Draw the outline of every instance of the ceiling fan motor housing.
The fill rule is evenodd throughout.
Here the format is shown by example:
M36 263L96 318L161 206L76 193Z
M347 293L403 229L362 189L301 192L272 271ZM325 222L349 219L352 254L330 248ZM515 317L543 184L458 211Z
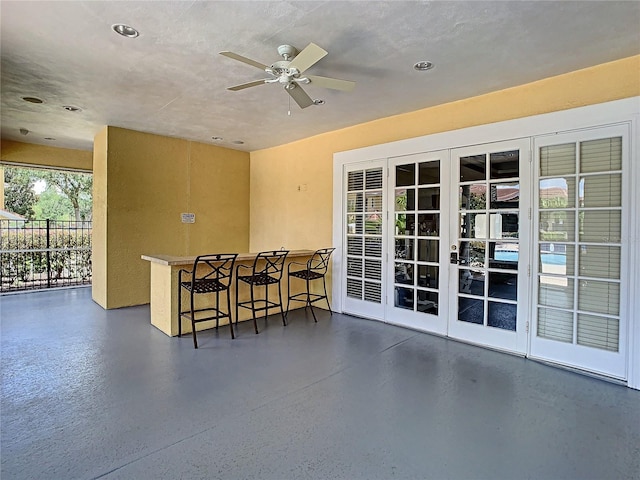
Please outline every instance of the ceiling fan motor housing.
M294 57L298 52L298 50L294 47L290 45L280 45L277 50L279 55L283 57L286 61Z

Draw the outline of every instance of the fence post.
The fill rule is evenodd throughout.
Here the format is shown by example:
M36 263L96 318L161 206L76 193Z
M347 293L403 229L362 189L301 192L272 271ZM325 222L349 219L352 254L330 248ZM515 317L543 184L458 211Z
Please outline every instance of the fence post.
M47 288L51 288L51 278L50 247L50 219L46 219L46 244L47 252L46 250L47 264Z

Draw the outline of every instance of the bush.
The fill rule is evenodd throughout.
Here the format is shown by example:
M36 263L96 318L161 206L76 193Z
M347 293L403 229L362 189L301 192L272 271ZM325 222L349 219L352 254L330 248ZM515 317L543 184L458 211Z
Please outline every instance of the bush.
M0 227L0 290L30 288L27 284L50 282L56 286L84 283L90 283L91 275L91 228L74 230L70 227L76 222L69 222L66 228L52 227L49 231L49 250L47 251L47 228L38 228L28 224L12 224L7 228L8 222L2 221ZM49 274L47 276L47 254L48 253Z

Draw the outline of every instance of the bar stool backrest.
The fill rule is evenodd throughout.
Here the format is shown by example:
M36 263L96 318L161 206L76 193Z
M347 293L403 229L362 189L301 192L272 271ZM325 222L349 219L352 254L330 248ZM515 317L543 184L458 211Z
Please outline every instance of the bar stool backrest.
M229 289L234 265L238 254L208 254L196 257L193 267L191 282L192 289L198 292L197 283L208 283L215 280L219 285Z
M269 276L280 281L284 269L285 259L289 252L288 250L277 250L275 251L264 251L257 254L253 264L253 276L257 276L264 275Z
M307 263L307 269L314 272L322 275L326 274L328 267L331 255L336 248L324 248L316 251Z

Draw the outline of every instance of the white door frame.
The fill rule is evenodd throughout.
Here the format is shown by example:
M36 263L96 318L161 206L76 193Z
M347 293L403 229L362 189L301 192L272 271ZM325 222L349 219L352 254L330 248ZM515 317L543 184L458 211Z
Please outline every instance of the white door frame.
M333 257L332 294L334 311L342 312L341 295L344 280L341 275L342 267L342 206L344 202L342 184L343 166L352 163L421 153L526 137L531 137L622 123L627 123L631 125L631 153L629 174L633 185L640 185L640 161L637 140L640 136L640 96L620 100L501 122L471 127L335 153L333 161L333 245L339 249ZM640 268L636 268L629 280L629 298L622 300L628 304L625 311L629 312L628 370L627 385L640 390L640 319L636 312L640 311ZM630 214L633 224L629 226L630 264L640 265L640 189L635 188L630 201Z

